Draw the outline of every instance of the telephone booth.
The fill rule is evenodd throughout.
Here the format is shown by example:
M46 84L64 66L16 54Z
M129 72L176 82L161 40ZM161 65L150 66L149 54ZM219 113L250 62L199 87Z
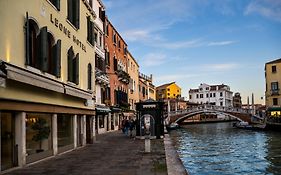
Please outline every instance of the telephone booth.
M163 110L164 102L159 102L151 100L146 100L148 101L137 103L136 104L137 115L136 126L136 134L137 138L145 138L143 137L148 136L151 138L156 138L158 139L162 137L160 136L164 136L164 125Z

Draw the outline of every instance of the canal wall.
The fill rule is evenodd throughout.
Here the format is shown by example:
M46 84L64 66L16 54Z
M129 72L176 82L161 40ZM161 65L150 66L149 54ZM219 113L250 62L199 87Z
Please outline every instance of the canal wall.
M170 137L169 134L165 134L164 140L165 150L166 157L167 171L168 175L188 175L188 174L176 150L174 146L173 142Z

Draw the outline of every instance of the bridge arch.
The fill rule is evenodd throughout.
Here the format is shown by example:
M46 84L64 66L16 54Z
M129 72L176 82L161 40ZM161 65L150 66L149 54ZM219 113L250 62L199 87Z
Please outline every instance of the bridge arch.
M174 121L171 123L175 123L179 124L185 120L185 119L189 118L198 114L209 113L222 114L228 116L229 116L238 120L239 121L243 121L242 119L232 114L226 112L213 110L200 110L196 111L186 114L181 117L178 118Z

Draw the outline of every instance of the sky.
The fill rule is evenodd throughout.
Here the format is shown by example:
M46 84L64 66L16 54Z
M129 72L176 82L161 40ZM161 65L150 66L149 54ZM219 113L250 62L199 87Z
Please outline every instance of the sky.
M102 0L106 7L106 12L111 22L121 35L128 45L129 50L140 66L140 72L148 75L153 74L153 83L157 86L175 81L181 88L183 97L188 97L188 90L196 88L202 83L206 83L211 85L220 84L225 84L229 85L232 91L241 93L243 103L247 103L247 97L254 93L255 99L255 103L260 103L264 104L265 80L264 73L264 66L266 62L281 58L281 0Z

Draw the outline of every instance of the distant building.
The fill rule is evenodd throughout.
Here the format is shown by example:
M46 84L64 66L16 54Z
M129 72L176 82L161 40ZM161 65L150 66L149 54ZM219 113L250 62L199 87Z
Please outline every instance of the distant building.
M280 59L274 60L266 63L265 66L265 77L266 83L265 102L267 107L281 107L281 93L279 85L281 82L281 57Z
M128 52L128 73L130 77L129 89L128 98L129 98L130 110L134 110L135 112L135 103L139 102L139 93L138 89L139 85L139 66L135 59L134 58L131 54L132 53Z
M231 90L230 92L230 87L227 85L222 84L220 85L210 85L203 83L205 84L200 84L199 88L197 89L190 89L189 92L189 101L194 103L207 104L211 104L219 106L229 107L233 105L232 100L233 102L232 96L233 92Z
M175 82L171 82L171 83L164 84L160 86L156 87L156 98L157 100L172 99L177 99L181 97L181 89L178 85L177 86Z
M146 75L142 73L139 73L139 97L140 101L144 101L148 99L151 99L156 100L156 92L155 85L154 87L152 80L153 82L152 74L149 76Z
M233 99L233 107L237 108L241 108L242 106L241 96L240 93L239 94L238 92L234 94Z

